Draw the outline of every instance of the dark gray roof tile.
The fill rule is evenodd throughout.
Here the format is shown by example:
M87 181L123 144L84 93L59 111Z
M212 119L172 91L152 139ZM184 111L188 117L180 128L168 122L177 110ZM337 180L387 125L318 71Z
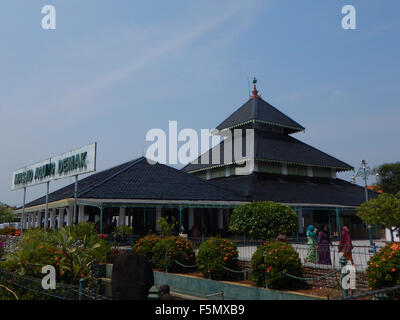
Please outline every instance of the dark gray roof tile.
M214 179L211 181L216 185L241 192L247 197L248 201L272 201L282 203L294 204L327 205L358 206L365 201L365 191L363 187L345 181L340 179L320 178L312 178L296 176L286 176L261 173L252 173L254 174L243 176L236 176ZM377 197L379 193L369 190L369 196L371 199Z
M168 166L157 163L153 165L149 164L147 160L143 157L94 174L79 181L78 188L78 198L103 199L137 199L160 200L170 200L225 201L231 200L236 201L241 201L245 198L240 194L222 187L217 186L207 181ZM56 201L67 198L73 198L74 194L74 183L49 194L49 202ZM45 203L45 196L38 199L27 204L26 207L29 207Z
M303 142L288 135L265 131L255 129L255 145L254 158L258 160L263 160L275 162L280 162L307 165L331 168L339 170L353 170L352 166L329 155ZM204 157L209 159L209 164L201 164L201 156L197 160L198 164L191 163L184 167L182 170L186 172L192 172L198 170L204 170L214 166L217 164L212 164L212 151L220 149L220 164L224 164L224 143L228 140L224 140L218 145L213 148L211 152L208 150ZM243 139L243 143L242 150L246 150L245 145L245 139ZM233 142L231 147L234 147Z
M287 128L288 132L292 133L304 130L304 127L299 124L295 121L278 110L267 102L260 98L256 98L254 99L250 99L219 125L215 128L220 131L225 129L235 127L243 124L247 122L252 120L256 120L263 123L281 127Z

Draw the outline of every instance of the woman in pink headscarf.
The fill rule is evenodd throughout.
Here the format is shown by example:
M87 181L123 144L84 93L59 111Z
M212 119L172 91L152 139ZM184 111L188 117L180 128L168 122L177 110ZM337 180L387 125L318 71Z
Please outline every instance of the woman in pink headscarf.
M351 239L349 231L349 228L346 226L345 225L342 229L342 233L339 244L338 250L339 252L343 252L343 256L352 263L353 266L354 264L352 256L352 248L353 248Z

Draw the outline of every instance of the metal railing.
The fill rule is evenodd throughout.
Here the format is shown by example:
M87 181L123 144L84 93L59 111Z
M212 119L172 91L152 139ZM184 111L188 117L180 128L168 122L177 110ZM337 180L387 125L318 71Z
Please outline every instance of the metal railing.
M339 289L341 285L341 280L343 276L341 273L342 267L346 264L351 264L355 267L358 292L368 291L368 284L366 280L366 271L370 258L386 244L382 242L373 248L362 241L353 241L354 245L348 250L343 250L336 241L329 245L322 246L307 244L306 238L300 238L296 237L287 239L287 241L297 252L301 260L304 272L304 277L299 280L310 283L318 283L318 286L328 284L333 285ZM259 247L266 242L262 240L254 240L243 237L229 238L236 245L238 252L238 260L242 262L241 270L232 270L228 268L224 268L225 271L234 274L243 274L245 281L252 270L248 268L253 255ZM201 237L187 237L186 239L192 243L196 252L201 244L211 238L199 236ZM197 265L186 265L179 261L175 261L176 264L191 271L198 271ZM140 236L130 238L137 240ZM345 258L343 251L347 251ZM285 274L286 276L290 277L293 275Z
M338 242L334 242L328 246L311 246L307 244L305 238L289 238L287 241L298 253L304 268L308 268L332 270L340 267L340 259L343 255L340 249ZM368 266L369 259L385 244L383 243L374 250L368 245L353 245L349 251L357 272L364 272ZM246 263L250 262L253 255L259 247L266 242L262 240L257 240L242 238L233 238L229 239L236 245L238 252L238 260ZM190 237L185 238L192 243L196 251L203 242L208 240L211 238L199 236L201 237ZM130 243L134 244L134 243L143 236L130 236Z
M87 286L87 279L84 278L80 280L80 285L78 286L68 284L58 283L56 285L56 289L43 289L41 279L28 276L21 276L13 272L10 272L0 268L0 284L2 284L3 290L7 288L9 292L13 292L17 299L19 294L22 293L22 296L26 295L29 291L32 295L31 299L45 299L68 300L106 300L111 299L97 293L100 285L100 280L95 280L93 285L90 287Z
M312 247L306 243L305 239L299 238L290 238L286 241L297 251L302 262L303 266L312 268L327 269L340 268L340 259L344 253L339 251L340 245L336 242L328 246L318 246ZM230 239L236 246L238 250L238 260L246 262L250 262L253 255L259 247L266 242L262 240L242 239L234 238ZM351 255L355 267L357 271L364 271L368 266L368 261L376 252L368 245L353 245L351 250ZM196 249L203 242L208 240L210 238L188 238L188 240L192 242ZM315 251L314 254L310 254L310 256L316 256L315 260L307 260L310 251ZM328 256L331 260L320 259L321 256ZM378 250L383 246L383 244L375 249Z
M316 246L305 244L291 244L298 253L304 267L310 268L327 269L340 268L340 258L344 255L344 251L346 251L346 257L355 267L356 271L363 272L367 269L369 259L376 253L372 251L370 246L353 246L348 248L344 248L337 244Z

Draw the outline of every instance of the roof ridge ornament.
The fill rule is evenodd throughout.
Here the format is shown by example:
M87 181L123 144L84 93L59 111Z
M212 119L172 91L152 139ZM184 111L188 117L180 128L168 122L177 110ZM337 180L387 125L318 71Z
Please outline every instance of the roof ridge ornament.
M258 94L258 90L256 88L257 79L254 76L253 85L254 85L252 93L254 94L250 97L250 99L261 98Z

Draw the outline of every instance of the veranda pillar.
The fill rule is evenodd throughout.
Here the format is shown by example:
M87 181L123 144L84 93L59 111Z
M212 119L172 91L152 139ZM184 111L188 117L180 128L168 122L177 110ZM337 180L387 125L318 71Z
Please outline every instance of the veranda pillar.
M189 209L188 220L188 229L191 230L194 224L194 208L189 208L188 211Z
M160 207L156 207L156 231L160 231L160 228L157 222L159 218L163 217L162 216L162 208Z
M65 210L64 208L60 208L59 210L58 221L58 228L62 228L64 225L64 210Z
M340 240L341 234L341 228L340 223L339 210L337 207L335 211L336 213L336 220L337 230L338 236L337 234L338 240Z
M40 211L37 211L35 214L35 227L40 227L41 220Z
M70 205L67 209L67 223L66 221L67 226L71 226L73 222L72 219L73 221L73 209L74 209L72 205Z
M118 226L124 226L125 224L125 219L126 221L125 217L126 216L125 214L125 209L126 211L125 207L121 207L120 206L119 211Z
M218 230L223 230L223 209L218 209Z
M85 220L85 216L84 212L85 206L83 205L79 205L79 212L78 219L78 223L80 222L84 222Z
M29 213L25 213L26 221L26 227L28 230L31 226L30 219L31 221L31 214Z
M38 211L37 214L37 227L41 228L42 226L42 211Z
M51 209L50 212L50 229L54 229L55 227L55 217L56 215L55 210L57 209Z

